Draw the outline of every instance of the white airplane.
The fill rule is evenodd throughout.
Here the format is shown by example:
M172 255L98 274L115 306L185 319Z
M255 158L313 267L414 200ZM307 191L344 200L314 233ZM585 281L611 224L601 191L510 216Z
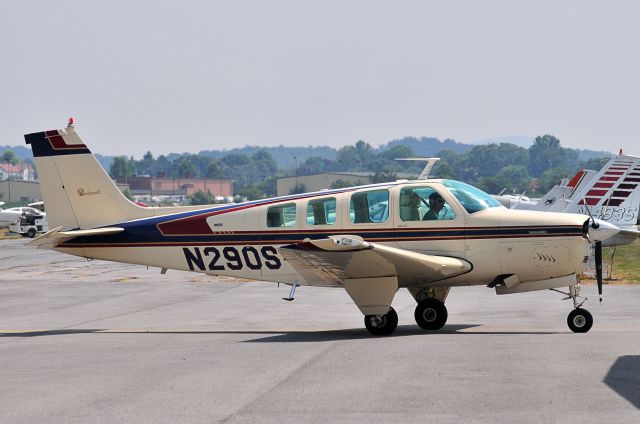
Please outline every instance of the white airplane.
M168 208L142 208L125 198L80 138L71 124L65 129L33 133L25 136L26 143L31 145L52 230L30 243L81 257L160 267L163 274L168 269L182 270L284 283L292 286L288 300L292 300L298 285L344 288L364 316L365 326L372 335L389 335L396 329L398 318L391 304L397 289L406 288L416 300L415 320L422 329L437 330L445 324L448 313L444 302L452 286L488 285L499 295L565 287L574 307L566 321L573 332L586 332L592 327L593 317L582 305L577 277L588 253L590 218L579 214L545 214L507 209L489 195L465 183L441 179L394 182L287 196L229 205Z
M579 170L571 180L557 185L536 202L502 196L494 196L505 206L514 209L587 214L595 218L596 222L604 222L614 225L620 229L618 233L608 239L602 241L602 246L613 246L629 244L635 241L640 235L638 228L640 205L640 157L620 154L612 157L599 171L587 170Z

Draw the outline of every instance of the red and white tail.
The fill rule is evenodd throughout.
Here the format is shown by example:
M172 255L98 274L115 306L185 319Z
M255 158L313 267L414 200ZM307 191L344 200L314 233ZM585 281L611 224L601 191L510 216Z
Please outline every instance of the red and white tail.
M636 225L638 221L638 214L640 207L640 157L626 155L616 155L585 185L576 190L572 196L572 201L564 212L588 214L590 212L594 217L611 223L620 226Z
M65 229L85 229L114 224L148 216L149 212L131 202L123 195L97 160L70 125L67 129L54 130L34 133L25 135L26 143L31 146L40 181L41 192L44 200L50 227L53 228L61 226Z

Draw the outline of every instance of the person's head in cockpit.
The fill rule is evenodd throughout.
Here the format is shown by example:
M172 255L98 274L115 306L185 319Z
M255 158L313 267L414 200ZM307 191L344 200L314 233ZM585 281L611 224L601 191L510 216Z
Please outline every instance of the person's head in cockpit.
M429 211L424 215L423 220L435 220L439 219L439 215L444 207L445 203L444 199L439 193L435 192L429 196Z

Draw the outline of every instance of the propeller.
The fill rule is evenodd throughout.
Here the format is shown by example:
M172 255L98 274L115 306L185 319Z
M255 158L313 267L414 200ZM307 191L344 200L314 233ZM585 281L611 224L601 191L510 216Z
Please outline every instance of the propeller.
M602 287L603 283L602 260L602 241L595 241L595 255L596 277L600 303L602 301Z
M595 255L596 277L597 285L599 296L599 301L602 302L602 287L603 283L602 262L602 241L595 241ZM597 229L601 226L598 223L594 218L592 214L589 205L586 208L590 218L592 222L592 228ZM586 206L587 204L583 197L583 202Z

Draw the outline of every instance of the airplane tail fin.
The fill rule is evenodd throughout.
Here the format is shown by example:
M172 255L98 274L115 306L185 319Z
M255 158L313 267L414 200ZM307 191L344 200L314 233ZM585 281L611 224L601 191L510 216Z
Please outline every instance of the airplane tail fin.
M31 146L39 177L41 191L45 204L50 228L61 227L65 229L85 229L114 224L155 214L127 200L78 135L71 124L65 129L40 132L25 135L25 142Z
M618 155L611 158L597 174L581 187L576 189L572 196L573 200L566 210L567 212L588 214L589 211L594 217L616 225L637 225L640 206L640 157L625 155Z
M596 173L596 171L588 170L580 170L569 180L563 180L560 184L555 186L538 201L535 210L539 210L549 212L564 212L575 199L576 193L580 192Z

